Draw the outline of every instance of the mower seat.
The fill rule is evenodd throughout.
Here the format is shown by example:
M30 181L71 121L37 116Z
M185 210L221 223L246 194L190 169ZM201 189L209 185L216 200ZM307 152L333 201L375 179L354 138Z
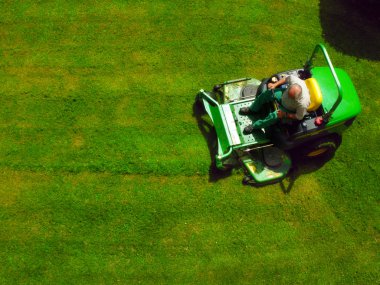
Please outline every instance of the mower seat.
M321 90L317 81L315 78L309 78L305 80L305 83L309 91L310 97L310 104L307 110L309 112L316 111L320 106L322 102L322 95Z

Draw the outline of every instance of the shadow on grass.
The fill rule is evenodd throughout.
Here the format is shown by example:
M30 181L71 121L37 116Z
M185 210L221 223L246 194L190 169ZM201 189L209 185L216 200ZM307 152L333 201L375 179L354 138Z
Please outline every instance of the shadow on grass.
M380 60L380 17L375 4L378 0L320 0L320 18L324 40L331 45L337 50L346 54L360 58L371 60Z
M289 194L291 191L297 179L302 175L314 172L321 168L329 161L334 157L334 152L326 156L309 159L302 158L296 155L292 154L291 156L293 165L287 176L284 180L280 182L280 187L284 194Z
M215 161L215 157L217 153L218 146L217 145L217 136L214 127L206 113L202 104L197 99L193 105L193 115L197 121L198 127L207 143L210 155L211 163L209 170L209 182L215 182L219 180L227 177L231 175L232 170L220 170L216 168Z

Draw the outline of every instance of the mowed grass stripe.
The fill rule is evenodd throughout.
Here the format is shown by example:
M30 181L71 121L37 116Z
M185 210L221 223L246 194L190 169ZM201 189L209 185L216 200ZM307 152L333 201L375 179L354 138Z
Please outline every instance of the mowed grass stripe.
M76 172L83 171L101 171L117 173L140 173L162 175L173 175L184 174L191 175L198 174L207 175L210 163L210 156L205 142L201 139L188 134L183 130L170 134L157 130L149 130L126 127L113 128L69 129L48 129L40 128L32 129L18 128L2 129L0 150L3 158L0 166L23 170L62 171ZM145 135L150 132L154 132L153 136ZM162 138L157 138L160 134L162 134Z
M264 191L257 191L252 196L252 189L234 187L240 182L238 177L210 184L205 177L192 177L192 184L186 176L160 178L128 175L96 174L86 172L62 176L24 171L3 171L0 176L3 182L1 189L2 212L1 219L4 230L0 233L5 247L0 254L2 260L7 260L2 270L8 273L10 280L39 280L64 282L74 279L81 283L87 280L98 282L120 279L138 282L142 278L148 282L155 280L159 282L192 281L223 282L227 280L245 283L249 280L287 282L295 279L310 282L322 274L326 278L339 282L347 280L344 273L348 270L364 270L370 274L372 269L363 265L363 257L370 258L367 263L375 258L371 253L371 248L363 249L355 241L355 235L349 234L334 214L332 207L322 198L320 185L309 176L301 177L291 196L284 196L277 185L269 187ZM68 272L61 276L60 271Z

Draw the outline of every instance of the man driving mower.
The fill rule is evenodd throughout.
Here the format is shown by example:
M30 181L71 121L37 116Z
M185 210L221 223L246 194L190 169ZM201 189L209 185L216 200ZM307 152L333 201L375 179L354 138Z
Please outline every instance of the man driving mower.
M275 101L279 103L280 108L278 110L271 112L268 116L263 119L256 120L253 124L244 128L244 133L247 134L251 133L256 129L265 128L274 124L283 119L298 120L302 120L304 117L310 104L310 96L309 91L304 81L293 75L282 78L276 82L268 84L268 89L257 96L255 100L250 107L242 107L239 112L242 115L250 115L259 112L263 104ZM289 85L286 89L276 88L286 83Z

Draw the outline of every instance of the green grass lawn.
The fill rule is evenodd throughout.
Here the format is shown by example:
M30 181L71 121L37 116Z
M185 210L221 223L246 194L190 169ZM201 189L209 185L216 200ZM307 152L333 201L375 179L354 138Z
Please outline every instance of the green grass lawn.
M173 284L375 284L380 282L379 233L379 195L380 169L378 144L380 140L379 98L378 91L380 64L364 48L358 53L345 53L331 44L325 43L335 66L345 69L350 75L357 89L362 105L363 112L343 137L343 142L334 158L321 167L301 166L294 184L287 178L284 183L260 188L241 185L242 171L236 170L229 175L215 175L210 169L211 159L208 144L198 126L192 105L199 88L209 89L215 84L231 79L251 76L260 79L279 71L300 67L312 51L316 43L325 42L326 16L318 1L248 1L175 1L156 0L152 1L64 1L0 1L0 284L107 284L112 283ZM354 23L369 34L362 47L379 42L379 31L370 20L361 17ZM336 3L330 16L343 15L348 8ZM350 44L350 29L338 29L346 32L338 36ZM349 19L339 16L336 25L350 25Z

